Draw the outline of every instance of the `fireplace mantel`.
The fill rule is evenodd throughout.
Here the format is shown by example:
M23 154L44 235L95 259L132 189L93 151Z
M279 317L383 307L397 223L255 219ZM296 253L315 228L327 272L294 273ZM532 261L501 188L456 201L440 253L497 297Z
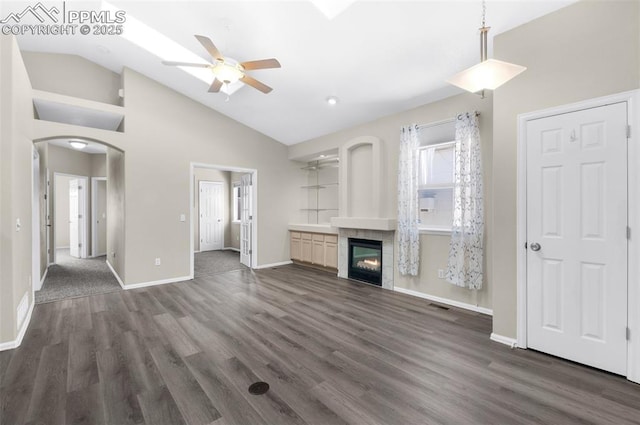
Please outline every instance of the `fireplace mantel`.
M383 231L394 231L396 228L396 219L388 218L355 217L333 217L331 220L331 227L350 229L378 230Z

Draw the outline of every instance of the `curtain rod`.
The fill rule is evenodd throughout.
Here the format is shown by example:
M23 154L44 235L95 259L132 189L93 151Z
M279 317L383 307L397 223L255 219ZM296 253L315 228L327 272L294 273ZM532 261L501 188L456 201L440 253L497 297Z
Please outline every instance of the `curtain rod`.
M418 130L419 129L432 127L445 124L454 122L458 119L461 119L462 114L460 114L455 117L430 123L423 124L417 125ZM475 111L475 116L480 116L480 112Z

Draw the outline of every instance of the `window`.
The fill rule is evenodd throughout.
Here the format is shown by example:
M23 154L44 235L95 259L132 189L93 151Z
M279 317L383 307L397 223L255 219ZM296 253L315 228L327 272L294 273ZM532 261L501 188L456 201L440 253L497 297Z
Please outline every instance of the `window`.
M232 197L233 209L232 222L237 223L241 222L241 186L240 182L234 182L233 185L233 199Z
M454 155L455 149L455 123L449 122L431 126L427 125L420 129L420 146L418 155L419 167L418 176L419 180L418 185L420 229L427 231L451 231L453 216Z

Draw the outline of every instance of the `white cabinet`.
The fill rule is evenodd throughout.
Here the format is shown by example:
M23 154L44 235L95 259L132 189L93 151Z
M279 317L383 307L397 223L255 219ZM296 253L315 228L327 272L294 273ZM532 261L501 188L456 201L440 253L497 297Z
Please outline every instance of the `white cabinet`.
M338 260L337 239L336 235L302 232L292 232L290 234L290 255L292 260L300 262L328 268L337 269Z

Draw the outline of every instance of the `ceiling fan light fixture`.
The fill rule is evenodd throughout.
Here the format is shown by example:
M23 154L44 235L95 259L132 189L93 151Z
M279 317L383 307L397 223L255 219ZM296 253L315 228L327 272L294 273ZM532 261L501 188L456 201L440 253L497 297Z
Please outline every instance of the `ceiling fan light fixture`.
M216 79L226 84L232 84L238 81L246 75L243 70L239 64L236 64L228 60L227 60L216 63L211 69Z
M486 7L484 0L482 2L482 27L479 29L480 33L480 63L473 66L458 73L446 80L447 83L451 84L473 93L480 94L484 99L484 94L485 90L493 90L507 82L526 70L526 67L494 59L487 59L488 47L488 33L490 29L485 23Z
M74 149L81 150L87 147L88 143L84 141L78 140L71 140L68 142L70 146L74 148Z

